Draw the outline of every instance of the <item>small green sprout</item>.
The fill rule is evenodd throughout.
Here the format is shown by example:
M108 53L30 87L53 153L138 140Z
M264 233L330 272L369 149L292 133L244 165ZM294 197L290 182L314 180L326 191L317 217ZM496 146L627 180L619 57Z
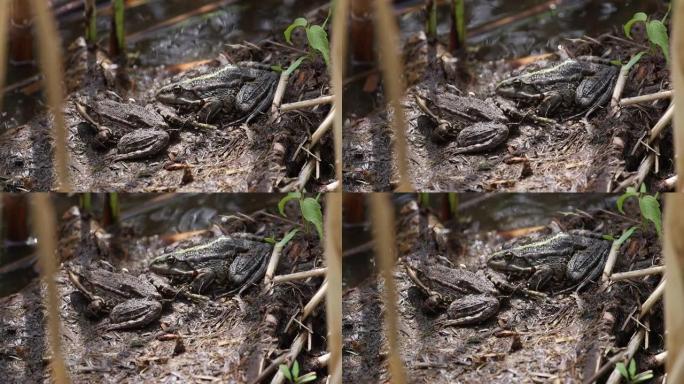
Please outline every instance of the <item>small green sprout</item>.
M308 55L302 56L293 61L285 71L286 74L289 75L300 66L305 59L311 59L315 56L316 52L322 57L327 67L330 67L330 45L326 28L330 13L322 25L312 24L305 18L301 17L296 19L285 29L284 34L285 39L288 44L292 44L291 35L296 29L301 28L305 29L309 51Z
M283 375L290 383L297 384L309 382L313 381L317 379L316 372L310 372L299 377L299 371L300 371L298 362L295 360L293 364L291 370L286 364L282 364L278 367L280 371Z
M654 19L650 19L646 13L642 12L637 12L623 27L624 34L627 38L632 39L631 32L633 26L638 23L644 23L646 28L646 33L652 49L660 48L661 51L668 65L670 61L669 48L670 44L666 23L667 18L669 15L669 8L668 11L662 20ZM645 51L642 51L633 56L626 66L628 69L641 59Z
M323 239L323 218L322 209L319 200L320 195L315 198L309 197L305 197L301 192L290 192L279 201L278 206L279 213L283 216L285 216L284 208L287 203L292 200L296 200L299 204L301 213L305 221L305 228L306 226L306 222L313 224L316 229L320 239Z
M637 369L635 360L631 359L627 368L624 363L620 362L616 363L616 368L629 384L635 384L645 382L653 378L654 376L652 370L648 370L637 374L635 369Z

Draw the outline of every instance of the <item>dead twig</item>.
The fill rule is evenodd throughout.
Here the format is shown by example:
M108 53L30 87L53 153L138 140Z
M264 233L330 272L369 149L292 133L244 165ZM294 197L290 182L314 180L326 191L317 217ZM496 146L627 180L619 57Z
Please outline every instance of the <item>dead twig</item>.
M654 274L664 273L666 267L662 266L657 266L649 268L620 273L614 273L608 278L612 281L618 281L636 278L640 277L647 276Z
M673 102L670 106L659 120L653 127L650 132L649 138L647 143L650 144L658 137L664 128L670 124L673 118L674 114L674 108L675 104Z
M291 367L292 363L294 362L301 351L307 339L308 333L309 332L303 331L295 338L285 358L287 366ZM285 378L281 371L279 369L271 381L271 384L281 384L284 382Z
M285 104L282 104L280 107L281 112L286 112L294 110L302 109L315 106L326 104L332 104L334 100L334 96L322 96L315 99L304 100L302 101Z
M671 98L674 93L672 90L663 91L651 94L636 96L637 97L624 98L620 100L619 104L624 107L627 106L642 103L661 99L666 98Z
M623 356L624 360L628 361L632 359L634 355L643 341L645 334L645 328L640 328L633 336L630 341L626 350ZM605 384L618 384L622 380L622 376L618 370L614 369Z
M281 275L273 277L272 281L274 284L305 279L312 277L321 276L325 276L326 272L327 272L327 268L318 268L311 270L284 275Z
M324 134L328 132L333 125L334 116L335 108L332 108L326 117L316 130L311 136L311 141L309 146L310 148L316 145L320 140Z
M611 115L615 116L618 112L620 107L620 98L624 89L629 71L626 66L622 66L618 76L611 100Z
M655 304L657 302L662 298L665 288L666 279L664 277L656 288L646 300L642 305L640 311L639 315L639 319L643 318L652 308Z

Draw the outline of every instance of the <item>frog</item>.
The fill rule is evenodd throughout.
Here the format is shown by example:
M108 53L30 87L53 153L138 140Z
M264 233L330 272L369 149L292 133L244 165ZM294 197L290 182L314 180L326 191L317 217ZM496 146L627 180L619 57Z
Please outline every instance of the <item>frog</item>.
M179 108L181 112L196 111L196 119L205 124L215 121L221 112L236 116L236 120L232 124L243 121L248 124L267 109L273 99L279 76L261 63L241 62L236 65L227 64L216 70L202 75L178 81L162 87L157 91L155 96L158 101L167 105Z
M544 116L567 115L578 109L582 110L585 118L603 105L610 99L619 71L617 67L611 64L606 64L605 60L591 56L583 56L565 60L553 66L511 77L504 80L497 84L495 92L503 97L537 105L537 114Z
M579 291L600 275L611 246L610 242L602 238L600 234L585 230L572 230L559 232L530 243L503 249L493 253L487 257L487 266L493 270L505 273L512 277L525 279L529 288L536 290L555 290L575 285Z
M172 284L186 284L191 293L200 294L207 292L211 289L216 292L222 290L226 290L230 293L238 292L240 294L264 275L272 247L261 238L251 234L238 232L228 235L221 235L215 238L202 240L198 245L183 247L162 254L152 259L148 267L151 272L171 279Z
M413 261L409 261L405 265L409 277L418 289L422 291L427 297L423 304L423 309L429 313L438 313L445 312L438 321L444 326L457 326L470 325L482 323L492 318L498 313L500 305L497 296L499 292L493 283L480 270L476 273L465 269L453 268L428 261L420 263Z
M67 269L67 276L76 289L78 293L84 297L88 303L85 309L87 316L97 318L108 317L109 323L105 330L124 330L141 328L160 318L164 299L161 293L164 289L163 284L156 280L147 279L147 275L143 274L137 276L124 272L116 272L111 264L101 261L85 267L76 266Z
M82 97L74 101L77 113L90 125L95 128L96 132L94 143L95 147L101 149L117 148L117 154L112 157L112 161L138 160L158 155L168 147L171 139L171 134L175 132L169 125L164 117L150 104L144 106L131 102L124 102L104 97L97 97L93 100L89 101Z
M510 132L508 127L509 119L505 111L497 106L500 105L490 98L482 99L471 96L460 96L448 91L437 92L435 96L422 98L417 95L416 99L418 105L437 125L432 132L432 140L438 143L455 142L455 147L451 153L458 154L469 154L485 152L494 149L507 141ZM427 105L426 100L431 104L432 110Z

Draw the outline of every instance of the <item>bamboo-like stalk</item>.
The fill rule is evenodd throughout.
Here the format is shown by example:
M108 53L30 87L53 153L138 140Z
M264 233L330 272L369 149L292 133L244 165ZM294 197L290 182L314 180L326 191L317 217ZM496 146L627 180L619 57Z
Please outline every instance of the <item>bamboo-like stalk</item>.
M331 63L331 85L333 92L335 111L333 123L333 131L335 158L335 174L341 191L342 181L342 172L343 166L342 161L343 100L343 81L345 69L345 65L347 60L346 54L348 41L347 24L349 9L349 4L348 0L338 0L333 11L332 31L333 33L331 47L332 52Z
M61 58L61 44L58 39L59 35L54 18L51 14L46 1L42 0L30 0L35 13L40 64L44 77L48 104L52 112L54 120L54 150L55 154L57 179L58 185L56 189L63 192L70 192L70 188L67 165L68 161L66 129L63 111L63 101L64 95L62 86L63 70Z
M341 193L331 193L326 196L325 253L327 268L328 291L326 297L326 315L328 335L327 341L330 358L328 364L328 369L331 384L338 384L342 382L342 256L342 232L341 223L342 211L341 206L342 202Z
M684 95L684 3L681 1L673 3L672 40L671 57L673 88L674 93ZM675 112L673 128L675 156L675 169L677 175L681 175L684 170L684 97L675 97L674 101L675 107ZM677 184L676 191L680 192L684 191L684 179L680 178ZM672 353L670 359L676 354Z
M85 13L85 27L86 25L85 34L86 40L89 46L95 46L97 43L97 10L95 0L85 0L85 5L84 9Z
M50 200L50 195L46 193L35 193L30 196L32 200L31 215L33 224L38 240L38 250L41 275L46 285L46 298L48 338L51 357L50 361L51 375L52 381L58 384L68 383L69 379L61 350L61 339L59 309L59 300L57 288L54 278L57 268L55 252L57 245L56 237L57 229L55 210Z
M666 196L664 230L664 237L665 275L666 281L664 303L665 303L666 349L668 350L667 371L672 373L675 369L675 361L684 359L684 236L684 216L680 215L684 207L684 194L670 194ZM671 382L681 382L684 377L680 377L676 380L667 380ZM683 371L680 366L677 371Z
M3 91L4 87L7 68L7 57L8 49L7 51L8 44L7 37L9 34L9 20L10 0L0 0L0 108L2 111L4 95Z
M375 0L374 2L377 24L376 33L381 59L379 60L383 75L384 83L386 87L386 99L392 111L392 126L394 133L394 151L396 155L399 180L396 192L412 192L412 188L408 173L408 150L406 136L406 119L401 100L404 90L404 86L402 78L403 68L399 53L398 41L399 31L390 3L385 0Z
M454 52L459 49L465 50L466 44L465 6L465 5L463 0L452 0L451 3L452 29L450 45L450 50Z
M393 275L396 256L394 225L394 211L390 199L390 194L384 193L373 193L370 198L373 233L375 240L375 252L381 274L383 278L385 287L383 291L385 322L385 330L389 349L388 353L389 367L391 375L391 382L397 384L406 384L406 376L400 354L398 334L399 328L399 321L397 303L397 290Z
M427 38L433 40L437 38L437 4L436 0L426 0L426 11L427 17L426 24Z
M125 36L124 20L125 8L125 4L123 0L112 0L112 6L113 8L110 39L110 54L114 57L118 57L123 60L125 60L126 53Z

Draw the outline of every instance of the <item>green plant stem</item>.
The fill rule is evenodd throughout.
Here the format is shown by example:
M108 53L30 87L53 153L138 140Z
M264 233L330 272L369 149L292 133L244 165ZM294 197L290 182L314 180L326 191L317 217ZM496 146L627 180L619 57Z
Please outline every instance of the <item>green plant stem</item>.
M87 42L89 46L95 46L97 42L97 12L96 7L95 0L85 0L85 10L86 30L85 34Z
M427 19L426 26L428 39L433 40L437 38L437 2L434 0L427 0L426 4L427 14Z

